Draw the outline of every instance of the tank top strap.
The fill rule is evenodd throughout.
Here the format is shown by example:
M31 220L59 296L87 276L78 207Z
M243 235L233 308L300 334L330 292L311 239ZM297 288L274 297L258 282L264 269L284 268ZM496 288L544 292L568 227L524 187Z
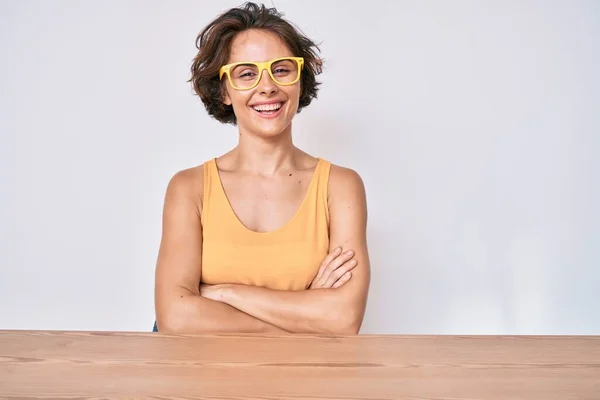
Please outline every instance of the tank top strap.
M319 175L318 173L319 186L323 186L326 188L328 184L330 171L331 167L331 163L325 159L319 158L319 161L318 168L320 168Z
M203 163L203 199L204 197L203 203L203 207L206 200L210 193L211 181L211 164L212 160L209 160Z
M317 170L315 172L316 176L315 177L317 181L315 187L316 192L317 204L322 211L326 218L327 225L329 224L328 193L329 177L330 175L331 163L325 159L319 158L319 162L317 166Z
M223 203L224 199L219 197L221 192L216 185L220 185L220 182L216 162L216 158L208 160L203 164L203 198L202 202L203 206L202 213L202 220L205 221L205 216L211 214L211 208L213 213L219 208L219 203Z

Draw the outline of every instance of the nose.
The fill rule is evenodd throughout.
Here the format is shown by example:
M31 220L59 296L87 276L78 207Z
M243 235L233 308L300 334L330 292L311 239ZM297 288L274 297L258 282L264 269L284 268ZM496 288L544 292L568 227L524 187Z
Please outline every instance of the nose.
M267 70L263 70L258 84L257 87L258 91L262 94L271 94L277 91L277 84L272 80Z

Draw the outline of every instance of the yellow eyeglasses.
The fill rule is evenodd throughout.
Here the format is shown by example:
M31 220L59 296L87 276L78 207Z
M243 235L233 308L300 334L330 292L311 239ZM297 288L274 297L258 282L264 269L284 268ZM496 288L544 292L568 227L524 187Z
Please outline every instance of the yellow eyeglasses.
M285 57L263 62L241 62L229 64L222 66L219 73L219 79L222 79L223 75L227 75L229 81L232 87L237 90L248 90L257 86L262 75L263 70L267 70L269 75L274 82L279 85L291 85L296 83L300 78L302 69L304 65L304 59L301 57Z

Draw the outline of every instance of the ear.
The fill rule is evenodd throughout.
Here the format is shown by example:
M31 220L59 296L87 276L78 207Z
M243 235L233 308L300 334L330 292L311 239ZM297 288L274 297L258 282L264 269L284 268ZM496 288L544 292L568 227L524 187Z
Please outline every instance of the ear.
M230 97L225 86L223 86L222 89L222 94L223 100L222 100L225 105L231 106L232 102Z

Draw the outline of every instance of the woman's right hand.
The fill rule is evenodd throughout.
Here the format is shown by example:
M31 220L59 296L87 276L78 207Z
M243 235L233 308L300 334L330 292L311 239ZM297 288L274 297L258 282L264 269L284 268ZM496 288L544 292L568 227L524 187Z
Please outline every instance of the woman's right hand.
M311 283L308 289L319 289L336 288L340 287L346 283L351 279L351 271L357 264L357 260L353 258L355 253L351 250L342 253L342 249L338 247L328 254L321 263L320 267L316 276Z

